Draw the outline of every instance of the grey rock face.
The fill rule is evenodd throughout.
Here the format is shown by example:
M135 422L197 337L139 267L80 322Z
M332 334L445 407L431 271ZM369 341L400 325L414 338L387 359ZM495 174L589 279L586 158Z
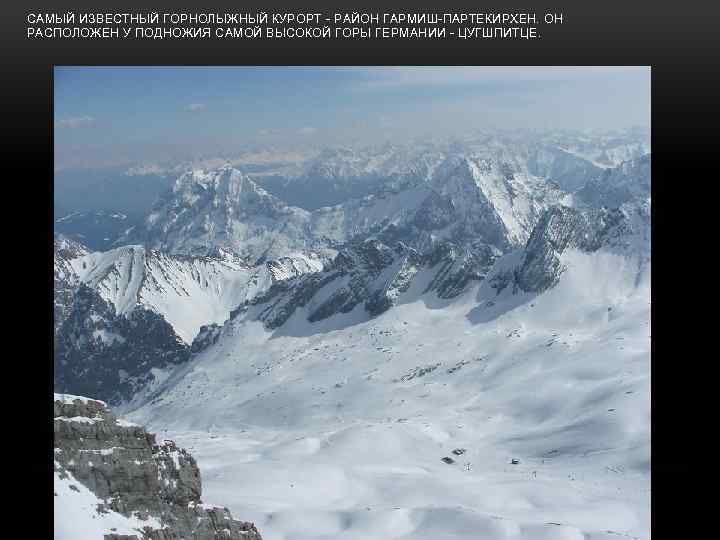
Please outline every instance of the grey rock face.
M217 342L221 332L221 326L216 324L209 325L201 326L200 331L194 340L191 346L191 352L196 353L203 350Z
M640 255L649 251L649 238L650 218L648 206L640 204L611 209L606 208L581 210L562 206L549 209L542 217L525 246L522 262L514 271L513 275L502 274L495 277L497 288L501 290L511 282L519 289L526 292L542 292L556 285L565 269L559 257L567 248L575 248L585 252L593 252L605 247L619 251L631 251Z
M590 251L598 248L594 243L596 230L592 219L588 216L566 207L567 208L555 208L547 212L541 219L527 243L525 257L521 267L515 273L516 284L524 291L540 292L556 285L563 270L559 256L568 246L578 246Z
M212 341L212 336L204 333L214 325L209 319L205 327L186 325L188 320L194 321L197 310L215 314L217 308L229 309L272 282L313 271L321 265L320 259L313 257L284 257L253 268L246 266L238 256L214 248L212 257L173 256L130 245L104 254L89 255L80 244L57 235L55 244L55 344L56 390L73 394L93 395L114 405L130 399L142 390L155 391L147 385L155 380L154 368L164 369L180 364Z
M276 328L284 324L297 309L308 305L324 287L332 288L335 284L335 290L325 299L311 306L307 319L312 323L329 317L337 313L347 313L363 302L368 312L378 314L389 307L385 298L394 290L402 289L408 273L412 273L417 253L399 247L397 252L377 241L366 241L342 250L323 272L303 276L273 285L265 294L255 298L250 304L260 306L259 319L263 321L268 328ZM379 279L381 273L392 265L397 265L397 270L389 280ZM248 307L243 305L240 311Z
M435 274L425 291L435 291L440 298L448 299L456 297L464 291L471 281L480 281L484 279L500 252L492 247L481 243L468 247L462 247L448 243L439 243L429 254L425 259L425 264L434 270Z
M502 250L521 245L527 238L541 211L561 195L557 187L537 178L528 176L527 168L509 155L492 153L480 156L470 150L458 153L441 152L428 161L420 159L398 169L388 168L376 188L361 199L351 198L333 206L316 208L312 211L288 205L285 199L272 195L238 170L226 167L211 171L194 171L181 176L170 191L159 200L143 224L128 232L120 243L139 243L176 254L208 254L215 246L231 251L254 263L276 258L294 251L330 252L338 246L363 240L373 236L387 244L401 241L423 253L429 237L442 238L460 245L481 241ZM340 176L354 186L359 181L352 168L341 167L309 169L307 181L324 183L323 178ZM296 183L283 184L285 190ZM363 184L362 192L372 184Z
M100 297L98 292L81 283L75 290L72 304L55 337L54 365L55 389L60 392L95 395L114 405L130 399L141 389L154 379L152 369L157 368L162 369L180 364L188 360L191 350L175 333L170 325L158 314L146 309L136 309L127 317L116 314L115 308Z
M109 509L126 516L135 515L141 519L154 518L162 524L162 528L146 527L136 535L127 536L108 533L103 540L177 540L181 539L206 540L261 540L261 536L253 524L234 520L227 509L202 505L200 472L194 459L191 455L168 440L157 442L154 434L149 433L142 427L118 420L103 402L70 396L56 394L54 404L55 472L62 478L70 474L103 501L98 511Z
M310 215L304 210L290 206L267 192L236 169L224 167L208 173L200 171L189 172L178 178L173 187L158 200L143 224L128 232L118 243L142 243L149 247L175 254L206 255L219 247L240 255L251 262L283 256L294 249L309 247L305 229Z
M56 233L54 237L54 329L56 334L62 323L65 319L73 301L75 290L77 286L77 280L74 272L69 263L70 260L88 253L87 248L78 242L63 235Z
M440 298L452 298L463 292L470 282L483 280L499 253L495 248L482 244L468 248L440 241L425 255L401 243L392 248L377 240L366 240L349 246L339 252L337 256L323 271L276 283L266 292L240 307L231 314L231 319L244 314L259 319L270 329L281 327L299 308L305 308L308 322L317 322L341 313L348 313L361 304L370 318L379 315L393 306L401 295L409 290L420 272L430 274L429 282L419 293L435 292Z

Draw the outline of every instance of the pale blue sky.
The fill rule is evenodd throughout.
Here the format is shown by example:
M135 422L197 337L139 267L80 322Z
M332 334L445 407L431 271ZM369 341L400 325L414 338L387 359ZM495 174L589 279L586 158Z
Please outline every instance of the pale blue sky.
M650 124L650 67L395 67L56 67L55 72L55 120L56 166L98 165L176 159L189 155L238 152L249 145L287 146L400 140L430 133L459 134L483 127L607 129Z

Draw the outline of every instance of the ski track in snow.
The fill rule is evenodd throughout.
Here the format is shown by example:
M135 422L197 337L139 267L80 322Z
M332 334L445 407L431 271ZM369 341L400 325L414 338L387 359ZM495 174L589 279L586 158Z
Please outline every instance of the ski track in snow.
M407 291L392 309L369 322L360 305L352 312L310 325L301 308L274 334L255 321L228 322L221 340L169 379L160 398L127 416L190 450L202 470L204 502L222 502L237 518L254 521L266 540L377 539L417 540L522 539L585 540L650 539L650 325L649 264L640 280L633 260L600 252L590 255L570 252L563 256L568 268L557 287L539 296L511 297L507 291L496 297L486 282L448 303Z

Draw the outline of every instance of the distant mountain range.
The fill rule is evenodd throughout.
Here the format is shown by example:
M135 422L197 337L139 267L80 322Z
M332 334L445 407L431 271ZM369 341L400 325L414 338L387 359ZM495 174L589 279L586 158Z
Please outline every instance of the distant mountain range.
M195 454L204 471L205 494L222 496L235 514L253 520L266 538L343 538L349 529L358 538L460 538L472 534L490 538L645 538L649 529L650 399L651 155L639 133L481 133L457 140L318 150L301 156L267 152L244 158L129 170L134 185L143 178L163 178L166 187L135 213L93 206L58 216L55 223L54 366L56 392L105 400L116 412L160 432L168 431ZM190 526L216 516L236 528L255 529L213 512L189 508ZM94 477L74 462L62 463L77 479ZM149 467L174 448L147 450ZM167 511L175 517L187 514L172 506ZM112 431L118 423L103 412ZM98 517L94 506L85 518Z
M298 175L286 177L286 185L311 193L351 194L356 184L373 193L311 210L291 205L230 164L184 172L157 200L145 218L131 227L125 214L100 211L75 212L56 220L56 233L55 294L56 375L60 391L95 395L114 403L131 401L146 384L153 388L162 377L157 372L186 362L232 316L256 317L270 328L278 328L301 307L310 323L351 311L360 304L371 317L388 309L409 290L448 299L461 294L471 282L481 282L490 274L498 287L541 292L557 283L562 268L557 256L568 244L589 251L645 234L637 228L649 227L650 157L646 154L604 170L578 153L609 156L635 155L640 147L635 142L609 147L582 140L513 140L491 138L413 147L390 146L364 151L338 150L321 152ZM493 267L525 250L511 277Z

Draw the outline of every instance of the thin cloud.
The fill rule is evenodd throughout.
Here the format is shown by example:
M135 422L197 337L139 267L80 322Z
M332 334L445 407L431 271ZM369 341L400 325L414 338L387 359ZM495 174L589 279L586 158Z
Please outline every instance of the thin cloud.
M345 71L357 73L366 79L360 85L370 89L412 86L443 86L462 85L492 82L515 82L546 81L572 79L578 80L599 75L649 72L650 68L646 66L495 66L445 66L437 67L385 67L363 68L344 68Z
M203 103L191 103L193 104L189 104L186 108L186 111L191 112L200 112L206 110L206 105Z
M74 129L91 126L95 123L95 119L90 116L81 116L79 117L67 117L60 119L56 122L56 127L61 128Z
M305 126L307 127L303 127L298 130L298 134L303 135L312 135L316 133L317 132L317 128L309 126Z

